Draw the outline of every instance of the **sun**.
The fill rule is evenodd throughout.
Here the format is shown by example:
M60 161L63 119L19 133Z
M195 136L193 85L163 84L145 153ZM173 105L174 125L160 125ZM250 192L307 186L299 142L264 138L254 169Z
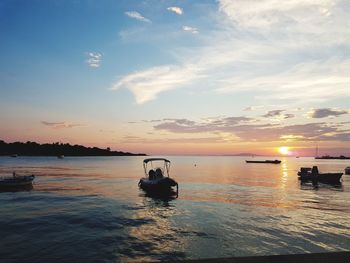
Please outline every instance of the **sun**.
M283 155L287 155L290 154L289 147L285 146L281 146L283 147L279 147L278 152L279 150L279 153Z

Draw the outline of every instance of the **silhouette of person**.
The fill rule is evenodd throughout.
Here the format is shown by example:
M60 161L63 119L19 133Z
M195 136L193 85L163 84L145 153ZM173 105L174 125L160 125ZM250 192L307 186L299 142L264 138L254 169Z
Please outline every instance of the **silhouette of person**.
M156 175L155 171L152 169L151 169L148 174L149 176L149 180L154 180Z
M159 168L157 168L156 171L156 178L162 178L163 176L162 170Z

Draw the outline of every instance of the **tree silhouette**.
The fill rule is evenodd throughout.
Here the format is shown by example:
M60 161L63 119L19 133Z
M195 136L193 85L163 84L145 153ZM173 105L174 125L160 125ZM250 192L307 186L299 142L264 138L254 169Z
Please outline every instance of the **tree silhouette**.
M25 143L19 142L7 143L0 139L0 155L4 156L9 155L40 156L98 156L144 156L147 154L141 153L134 153L118 151L112 151L109 146L105 149L94 147L87 147L80 145L71 145L67 143L63 144L63 143L56 142L51 144L39 144L35 142L28 141Z

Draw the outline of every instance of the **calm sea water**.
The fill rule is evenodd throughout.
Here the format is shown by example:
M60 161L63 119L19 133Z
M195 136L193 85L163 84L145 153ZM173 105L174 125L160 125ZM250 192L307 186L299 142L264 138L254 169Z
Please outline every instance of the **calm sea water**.
M0 174L9 174L14 170L21 174L33 173L37 176L32 191L10 192L0 192L0 262L59 262L63 261L86 262L132 262L166 260L197 259L232 256L267 255L350 250L350 175L343 175L341 187L321 185L316 189L311 185L300 185L296 173L301 166L318 165L321 171L344 171L345 166L350 166L349 160L315 160L311 158L283 158L281 165L267 164L245 164L245 157L169 157L172 162L171 174L180 184L178 199L164 200L147 197L137 186L139 178L143 176L142 157L68 157L61 159L50 157L0 157Z

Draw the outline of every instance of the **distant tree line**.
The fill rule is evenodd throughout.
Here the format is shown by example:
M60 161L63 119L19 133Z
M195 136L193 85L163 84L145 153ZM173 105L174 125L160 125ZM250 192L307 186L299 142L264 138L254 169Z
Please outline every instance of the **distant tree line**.
M80 145L71 145L67 143L63 144L58 142L50 144L39 144L35 142L27 141L26 143L20 142L7 143L1 140L0 141L0 155L4 156L8 155L9 156L19 155L28 156L144 156L147 154L140 153L134 154L134 153L118 151L113 151L108 147L105 149L94 147L87 147Z

